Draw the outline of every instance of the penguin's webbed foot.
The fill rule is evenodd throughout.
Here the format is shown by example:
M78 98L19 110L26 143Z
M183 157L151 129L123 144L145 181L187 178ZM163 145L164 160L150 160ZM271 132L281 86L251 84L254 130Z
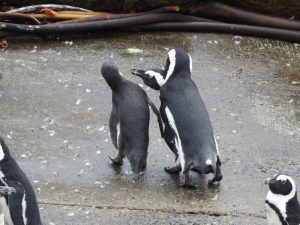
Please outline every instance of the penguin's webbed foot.
M173 167L165 167L164 169L167 173L172 174L178 174L181 170L181 166L177 166Z
M118 157L113 158L109 156L109 158L111 161L111 165L116 166L122 166L123 164L123 159L117 156Z
M180 185L182 188L189 189L197 189L197 186L190 183L183 183Z

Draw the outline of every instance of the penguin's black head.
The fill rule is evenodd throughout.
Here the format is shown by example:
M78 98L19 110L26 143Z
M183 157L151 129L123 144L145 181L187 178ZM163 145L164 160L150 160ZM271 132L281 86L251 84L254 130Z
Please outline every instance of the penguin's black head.
M273 178L268 181L269 188L270 190L273 194L286 196L291 194L292 193L296 193L296 186L294 180L290 177L286 175L282 174L276 174Z
M9 157L10 157L10 153L8 148L4 141L4 140L0 135L0 163Z
M121 82L123 78L122 77L119 71L118 67L116 63L113 59L109 59L105 61L104 61L102 65L101 70L102 75L110 87L113 89Z
M158 82L159 77L162 77L162 75L164 72L163 70L159 69L151 69L146 71L142 70L133 69L131 73L134 75L139 77L143 79L144 83L151 88L155 90L160 90L160 86Z
M173 74L181 72L186 72L189 74L191 74L192 70L192 59L190 55L183 49L179 48L174 48L176 49L171 49L168 53L168 55L165 66L165 72L164 77L165 81Z

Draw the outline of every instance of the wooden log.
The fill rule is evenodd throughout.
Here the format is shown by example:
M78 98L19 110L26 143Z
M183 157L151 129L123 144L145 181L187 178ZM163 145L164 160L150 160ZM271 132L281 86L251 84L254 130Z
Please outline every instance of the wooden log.
M164 6L171 5L178 5L183 8L189 9L193 4L202 1L190 0L142 0L144 1L136 0L120 0L116 1L108 0L87 0L83 1L73 0L43 0L42 3L45 4L62 4L75 6L90 9L94 11L104 11L118 13L139 12L144 11L148 11L152 9ZM248 10L256 12L264 13L274 15L278 15L285 16L291 18L291 17L300 18L300 1L298 0L230 0L218 0L221 2L234 6ZM5 6L20 7L37 4L41 4L41 0L7 0L3 1L0 1L0 5Z

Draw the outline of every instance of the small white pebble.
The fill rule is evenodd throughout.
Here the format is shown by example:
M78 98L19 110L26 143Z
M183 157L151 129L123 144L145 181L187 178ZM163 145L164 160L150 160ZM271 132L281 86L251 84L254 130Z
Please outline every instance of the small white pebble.
M101 154L101 151L99 149L96 153L97 155Z
M76 105L82 104L81 103L81 101L83 100L79 99L76 101Z
M91 93L91 89L86 89L87 94L88 93Z
M72 212L68 214L67 215L71 217L75 215L75 214L76 213Z
M27 158L30 157L26 154L23 154L22 153L21 158Z
M91 111L92 111L92 108L90 107L86 110Z
M78 172L77 176L81 176L83 174L84 170L82 169Z

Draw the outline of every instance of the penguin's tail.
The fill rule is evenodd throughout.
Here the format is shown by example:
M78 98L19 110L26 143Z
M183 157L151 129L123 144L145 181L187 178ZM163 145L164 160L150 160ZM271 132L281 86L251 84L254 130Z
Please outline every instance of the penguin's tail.
M215 171L215 167L214 167L212 162L211 160L207 160L204 164L198 164L197 162L197 164L193 162L189 162L186 168L190 168L192 170L196 172L198 172L202 174L207 174L216 172Z

